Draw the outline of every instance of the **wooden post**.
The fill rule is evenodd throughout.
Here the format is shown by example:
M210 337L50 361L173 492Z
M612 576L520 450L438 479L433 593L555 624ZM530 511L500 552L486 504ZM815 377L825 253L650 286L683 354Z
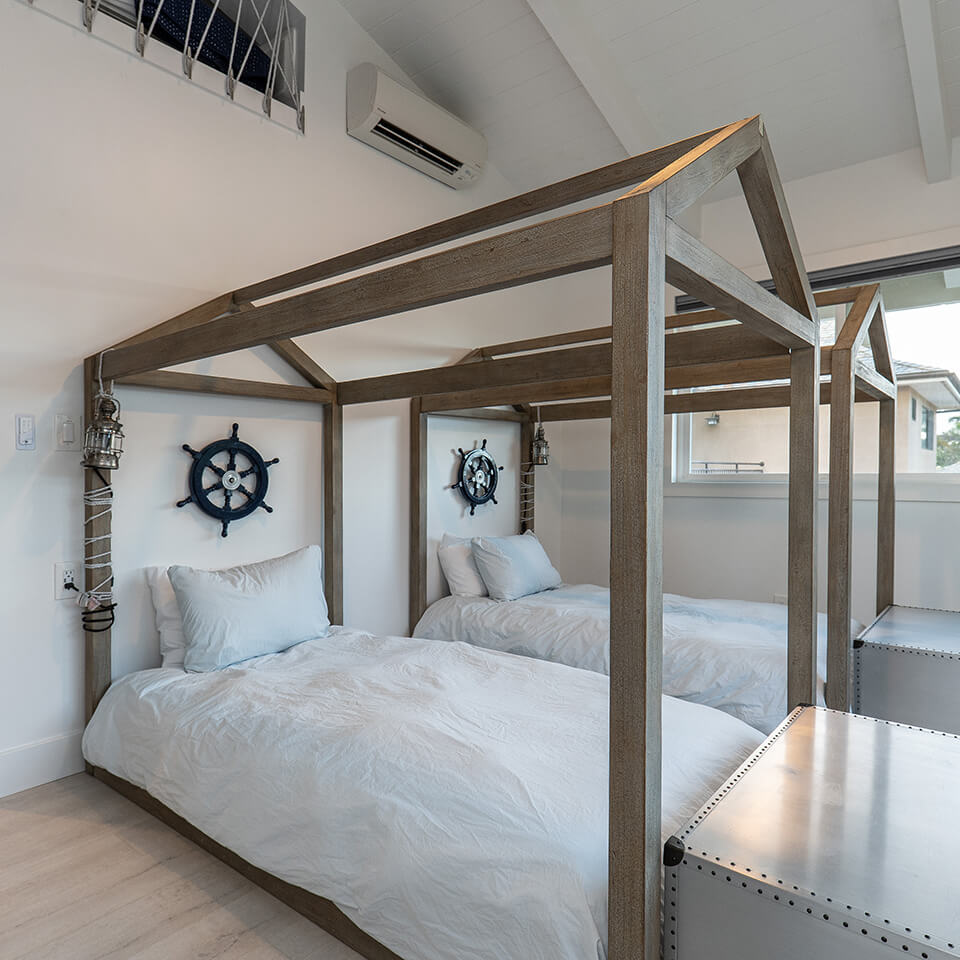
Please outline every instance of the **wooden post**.
M854 356L851 350L834 346L831 355L829 501L828 562L828 629L826 705L832 709L848 711L851 703L850 668L851 572L852 556L853 422L855 397Z
M611 460L610 773L608 960L657 960L660 944L661 845L662 553L664 372L665 196L662 188L614 202L613 245Z
M816 347L791 352L790 431L790 457L788 561L788 661L787 706L790 711L802 703L816 703L817 661L817 622L816 529L817 518L820 350Z
M329 615L332 623L341 625L344 619L343 604L343 494L342 407L337 401L324 405L322 417L323 451L322 475L323 479L324 529L324 586Z
M111 654L112 648L112 631L108 629L100 632L84 633L85 667L84 693L85 721L89 722L95 709L112 682ZM103 515L103 508L84 505L84 539L103 538L84 544L84 561L96 562L96 556L111 551L111 513ZM93 356L84 360L84 399L85 423L89 424L95 415L95 399L98 392L97 357ZM84 493L93 493L111 483L111 471L83 469ZM108 571L101 569L86 569L84 575L84 590L92 590L102 582Z
M416 625L426 608L427 488L427 415L422 412L422 399L414 396L410 403L410 484L409 488L410 516L409 579L410 586L409 605L409 629L411 636Z
M532 414L521 422L520 430L519 485L520 533L535 529L535 516L534 512L535 494L535 468L532 461L532 446L535 428Z
M877 615L894 602L895 524L896 499L895 490L895 463L896 399L880 400L879 421L878 495L877 580Z

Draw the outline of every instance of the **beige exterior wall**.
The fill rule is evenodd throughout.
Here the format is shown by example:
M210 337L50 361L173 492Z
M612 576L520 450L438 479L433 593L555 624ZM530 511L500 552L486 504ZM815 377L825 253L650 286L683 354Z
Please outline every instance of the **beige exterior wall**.
M789 462L789 411L785 408L720 412L718 425L708 426L706 413L693 414L691 428L691 455L693 460L749 462L763 461L765 474L787 474ZM924 450L921 445L921 411L926 401L914 390L905 386L898 390L896 470L900 472L934 472L936 468L936 450ZM855 405L854 434L854 471L860 473L877 473L878 403L864 402ZM821 473L829 472L829 407L821 406L820 413L819 469ZM911 416L911 399L916 399L917 413L915 421Z

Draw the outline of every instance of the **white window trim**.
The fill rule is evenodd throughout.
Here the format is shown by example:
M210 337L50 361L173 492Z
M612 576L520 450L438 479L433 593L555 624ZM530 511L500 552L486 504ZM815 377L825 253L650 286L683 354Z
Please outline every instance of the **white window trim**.
M689 471L690 414L676 414L671 417L672 423L665 431L664 496L704 498L765 499L785 500L788 496L789 487L786 474L742 474L733 478L729 475L719 474L711 476L693 475ZM900 473L896 477L896 500L906 502L960 502L960 474ZM878 477L875 473L854 475L853 500L876 502ZM820 474L818 486L818 500L828 500L828 474ZM687 454L686 464L682 468L677 462L679 453L685 450Z

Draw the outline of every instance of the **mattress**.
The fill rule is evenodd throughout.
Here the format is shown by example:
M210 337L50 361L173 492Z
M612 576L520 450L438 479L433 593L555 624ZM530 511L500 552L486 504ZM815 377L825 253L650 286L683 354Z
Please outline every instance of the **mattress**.
M723 599L703 600L664 593L664 694L717 708L768 734L787 716L786 673L787 609L786 605ZM609 589L592 585L566 585L514 601L498 602L485 597L445 597L430 606L414 629L414 636L430 639L459 641L608 674L609 670ZM822 704L826 667L826 615L818 615L818 697Z
M456 643L381 637L337 627L328 636L215 673L189 674L175 668L141 671L113 683L83 735L86 760L143 788L211 837L268 872L332 901L357 925L407 960L580 960L605 957L607 860L608 680L600 674ZM678 830L763 739L753 728L708 708L664 697L663 837Z

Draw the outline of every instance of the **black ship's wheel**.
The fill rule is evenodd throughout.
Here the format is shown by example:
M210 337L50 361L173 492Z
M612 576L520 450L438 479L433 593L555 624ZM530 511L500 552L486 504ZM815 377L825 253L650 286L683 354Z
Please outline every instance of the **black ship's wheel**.
M499 473L504 467L497 465L493 457L486 449L486 439L484 439L481 446L470 451L458 450L461 457L457 482L451 487L458 489L470 505L470 514L474 515L476 507L490 501L496 504L495 492L497 488Z
M227 537L229 523L247 517L259 507L272 514L273 508L264 502L268 486L268 468L279 461L278 457L266 462L256 449L238 438L238 424L234 423L230 437L210 443L199 452L185 443L182 448L192 456L193 462L188 479L190 495L176 503L178 508L193 502L203 511L222 523L221 537Z

